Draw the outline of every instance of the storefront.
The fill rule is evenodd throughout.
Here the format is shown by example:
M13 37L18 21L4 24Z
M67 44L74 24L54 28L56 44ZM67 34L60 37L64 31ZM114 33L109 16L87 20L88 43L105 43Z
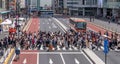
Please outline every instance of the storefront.
M4 31L8 31L10 26L12 25L12 21L8 19L6 19L6 20L1 23L0 24L3 32Z
M2 26L1 24L5 19L9 18L9 15L10 11L8 11L0 10L0 29L4 30L3 29L4 26L5 30L8 28L8 25L6 25Z
M2 18L2 21L8 18L9 18L10 11L0 11L0 18Z

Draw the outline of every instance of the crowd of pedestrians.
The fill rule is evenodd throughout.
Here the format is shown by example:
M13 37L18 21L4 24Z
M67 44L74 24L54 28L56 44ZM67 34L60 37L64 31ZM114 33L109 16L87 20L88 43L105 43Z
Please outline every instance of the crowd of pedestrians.
M60 31L56 32L44 32L40 31L32 33L28 32L30 33L23 32L19 32L20 35L18 39L17 34L13 34L8 36L8 37L6 36L5 38L0 40L0 49L4 49L2 48L7 49L9 47L15 47L17 43L18 44L19 44L21 49L25 49L26 50L31 49L35 49L35 48L39 50L41 47L42 45L43 47L43 49L51 48L55 48L55 50L57 50L57 46L59 46L61 48L66 47L64 48L68 49L73 46L78 48L79 49L88 47L89 48L99 50L97 49L101 49L101 47L103 44L104 38L101 33L100 30L98 33L91 31L90 30L83 33L81 32L76 33L76 32L69 30L71 31L69 31L65 33L61 33ZM114 49L120 46L118 46L120 43L120 35L116 34L113 34L112 32L111 37L112 38L108 38L109 40L109 47L110 49ZM110 33L109 35L107 31L105 34L105 35L110 36Z
M30 31L29 33L20 31L19 34L19 38L15 33L11 35L7 36L4 38L0 40L0 51L2 51L4 49L11 48L15 47L16 49L16 46L24 50L34 49L38 49L39 50L42 46L44 50L48 50L48 51L53 49L53 47L56 51L58 47L56 46L59 46L59 48L64 48L68 49L72 47L75 47L79 49L83 48L87 48L86 47L91 49L94 50L94 49L96 50L101 49L101 46L103 46L104 38L101 33L100 31L97 33L89 30L83 33L84 32L77 32L77 33L71 30L69 30L69 31L65 33L61 33L60 31L56 32L44 32L40 31L32 33ZM114 50L115 48L119 48L120 50L120 35L116 34L117 33L112 33L111 36L112 37L107 39L109 39L109 48ZM107 31L106 30L105 35L110 36L110 33L109 35Z

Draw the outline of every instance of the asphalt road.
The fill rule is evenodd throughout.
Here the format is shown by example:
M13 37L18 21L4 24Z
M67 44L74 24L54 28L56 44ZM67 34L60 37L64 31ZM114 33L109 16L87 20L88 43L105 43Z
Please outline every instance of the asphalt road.
M120 64L120 51L110 51L107 56L107 64ZM100 57L105 63L105 56L103 52L104 51L94 51L97 56Z
M108 53L107 64L120 64L120 59L119 61L120 57L120 50L119 52L111 51ZM95 19L95 23L94 21L93 23L100 25L104 27L103 25L106 25L109 27L112 27L115 29L118 29L118 25L112 23L109 25L107 25L109 23L101 21ZM68 25L69 23L69 19L68 18L60 17L57 16L56 18L67 26L70 26ZM103 52L104 51L94 51L96 55L98 55L104 62L105 60L105 56ZM82 18L88 20L90 19ZM113 26L111 26L111 25L112 25Z
M69 23L69 18L60 16L53 16L56 18L60 21L62 22L60 23L63 23L66 27L70 28Z
M39 54L39 64L93 64L91 62L83 52L79 50L79 49L75 51L74 49L70 50L66 50L62 51L64 50L55 51L51 54L50 55L51 52L40 51L40 53L45 52L45 54ZM52 32L59 31L63 33L65 33L64 30L58 22L51 17L40 17L40 30L43 31L47 31L45 32L51 31ZM69 28L68 21L69 23L68 19L62 18L55 18L59 21L68 28ZM67 22L64 22L65 21Z
M43 53L41 52L40 51L39 58L39 64L91 64L88 60L87 58L86 60L86 58L82 52L71 52L73 53L69 52L46 52L45 55L43 51Z
M39 58L39 64L50 64L51 60L53 63L51 64L63 64L62 60L59 54L40 54L39 56L40 60Z
M64 33L63 28L62 30L62 26L61 28L60 25L51 17L40 17L40 29L41 31L45 31L48 32L48 31L52 32L56 32L60 31L60 32Z

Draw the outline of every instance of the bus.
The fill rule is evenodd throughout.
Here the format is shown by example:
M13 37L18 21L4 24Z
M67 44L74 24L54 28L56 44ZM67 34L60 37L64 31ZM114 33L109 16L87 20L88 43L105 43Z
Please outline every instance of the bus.
M87 26L87 22L84 21L86 20L79 18L70 18L69 20L71 29L75 31L76 32L86 32Z
M37 13L41 16L53 16L54 14L53 10L41 10Z

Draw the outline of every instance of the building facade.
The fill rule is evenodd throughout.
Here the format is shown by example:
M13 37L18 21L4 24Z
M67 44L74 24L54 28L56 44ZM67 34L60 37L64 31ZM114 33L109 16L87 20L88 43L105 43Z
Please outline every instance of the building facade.
M61 14L63 14L64 9L63 11L64 7L64 0L53 0L52 5L53 3L52 7L53 6L54 13Z
M92 14L93 16L93 12L97 10L97 0L64 0L64 12L65 14L68 13L66 14L78 16L79 15L86 16L87 14L87 16L91 14L91 16ZM95 14L96 14L98 13L94 13ZM67 11L68 12L66 12L66 11Z
M40 10L40 0L29 0L31 1L27 1L29 2L30 9L32 12L32 10L36 11Z
M120 18L120 11L119 13L120 9L120 0L105 0L103 6L103 11L104 15L103 13L104 18L106 16L115 16L113 17L119 16Z
M61 0L63 1L59 0L54 0L53 4L53 8L56 14L57 13L62 12L62 13L71 15L80 16L78 15L85 16L90 16L88 15L96 16L100 16L104 17L109 16L120 16L120 11L119 13L120 9L120 0ZM64 3L61 3L62 2Z
M3 20L9 16L8 14L8 11L5 10L7 10L6 7L6 0L0 0L0 23L3 21L5 21Z

